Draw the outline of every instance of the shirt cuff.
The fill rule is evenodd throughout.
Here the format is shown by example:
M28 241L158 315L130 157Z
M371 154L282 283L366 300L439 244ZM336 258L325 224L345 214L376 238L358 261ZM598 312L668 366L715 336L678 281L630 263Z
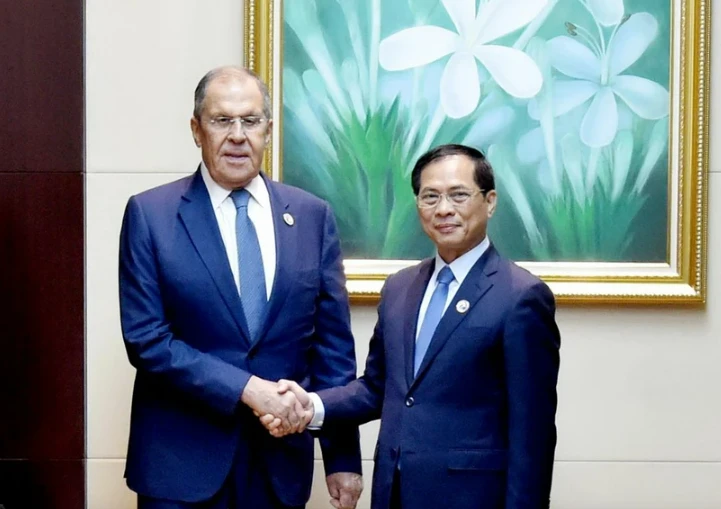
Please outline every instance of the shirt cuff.
M314 414L307 428L310 430L317 430L321 429L324 421L325 413L325 409L321 399L315 392L309 392L308 395L313 405L314 409Z

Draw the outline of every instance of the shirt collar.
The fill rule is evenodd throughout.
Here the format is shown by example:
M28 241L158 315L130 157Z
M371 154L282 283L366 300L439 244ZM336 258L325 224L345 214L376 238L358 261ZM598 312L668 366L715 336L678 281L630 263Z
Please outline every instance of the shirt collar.
M201 162L200 167L201 175L208 191L213 209L217 209L229 196L232 190L226 189L213 180L204 162ZM245 188L259 205L264 208L270 207L270 200L269 193L262 176L259 173Z
M458 284L462 284L464 280L474 265L480 258L490 245L487 235L483 241L470 250L459 257L448 265L436 252L435 261L435 268L431 278L431 282L435 282L438 274L443 267L447 265L450 267Z

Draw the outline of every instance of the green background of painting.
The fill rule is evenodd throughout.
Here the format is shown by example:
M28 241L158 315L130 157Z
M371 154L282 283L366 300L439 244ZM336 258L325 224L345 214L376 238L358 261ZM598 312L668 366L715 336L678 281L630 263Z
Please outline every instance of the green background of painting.
M312 165L323 164L315 146L309 142L306 132L291 112L284 108L283 126L282 177L284 182L306 189L328 200L336 211L345 257L350 258L365 258L376 259L386 257L383 253L365 251L358 240L369 234L367 226L362 227L356 222L342 218L338 207L343 207L343 198L325 190L314 181ZM568 260L550 257L551 261L613 261L658 262L666 261L668 256L668 155L660 158L645 189L647 198L632 226L633 242L622 258L610 259L598 256ZM671 3L654 0L625 0L625 13L650 12L659 23L659 35L638 61L623 73L648 78L669 89ZM490 225L489 234L498 248L506 255L517 260L538 260L531 251L521 223L513 208L508 203L508 194L498 180L499 208ZM426 23L442 26L455 31L454 27L440 2L393 0L382 0L381 39L399 30L416 25L408 4L413 4L421 9L426 5L432 5ZM323 30L323 34L334 61L339 62L353 55L343 13L337 0L316 0L318 14ZM559 35L567 35L565 21L586 21L588 27L589 14L573 0L561 0L536 35L547 40ZM415 214L407 214L405 235L392 258L421 258L432 254L434 248L420 228ZM300 73L313 66L295 33L284 24L283 28L282 55L284 68L291 68ZM534 168L518 166L518 176L523 179L535 178ZM448 57L431 64L427 68L440 72ZM468 117L447 123L473 124L475 112ZM361 25L366 37L369 29L367 17L361 17ZM498 42L511 44L517 36L517 31ZM367 151L380 151L382 147L367 146ZM391 74L380 68L379 77ZM447 139L442 142L455 142L459 139ZM328 129L322 123L317 129ZM549 228L553 225L541 225Z

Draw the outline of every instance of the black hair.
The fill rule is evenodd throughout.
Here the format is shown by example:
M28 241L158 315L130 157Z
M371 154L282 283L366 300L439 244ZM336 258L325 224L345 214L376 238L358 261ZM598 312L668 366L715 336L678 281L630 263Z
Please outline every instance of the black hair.
M468 146L457 144L446 144L435 147L421 156L416 163L412 171L411 182L414 194L417 196L420 190L420 186L421 174L424 169L433 162L446 157L457 155L465 156L473 162L474 166L474 179L479 188L482 189L484 194L489 191L495 189L495 182L492 168L489 162L482 152L474 148Z

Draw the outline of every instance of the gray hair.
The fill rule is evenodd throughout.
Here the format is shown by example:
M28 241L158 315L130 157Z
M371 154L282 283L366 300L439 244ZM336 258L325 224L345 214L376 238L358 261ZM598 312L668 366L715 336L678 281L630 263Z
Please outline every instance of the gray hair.
M220 75L225 73L230 70L238 71L254 80L258 86L263 98L263 115L268 119L272 119L272 108L270 95L268 87L256 73L246 68L231 66L225 66L216 68L211 70L203 76L196 87L194 95L194 107L193 114L195 118L200 119L208 86L211 81Z

